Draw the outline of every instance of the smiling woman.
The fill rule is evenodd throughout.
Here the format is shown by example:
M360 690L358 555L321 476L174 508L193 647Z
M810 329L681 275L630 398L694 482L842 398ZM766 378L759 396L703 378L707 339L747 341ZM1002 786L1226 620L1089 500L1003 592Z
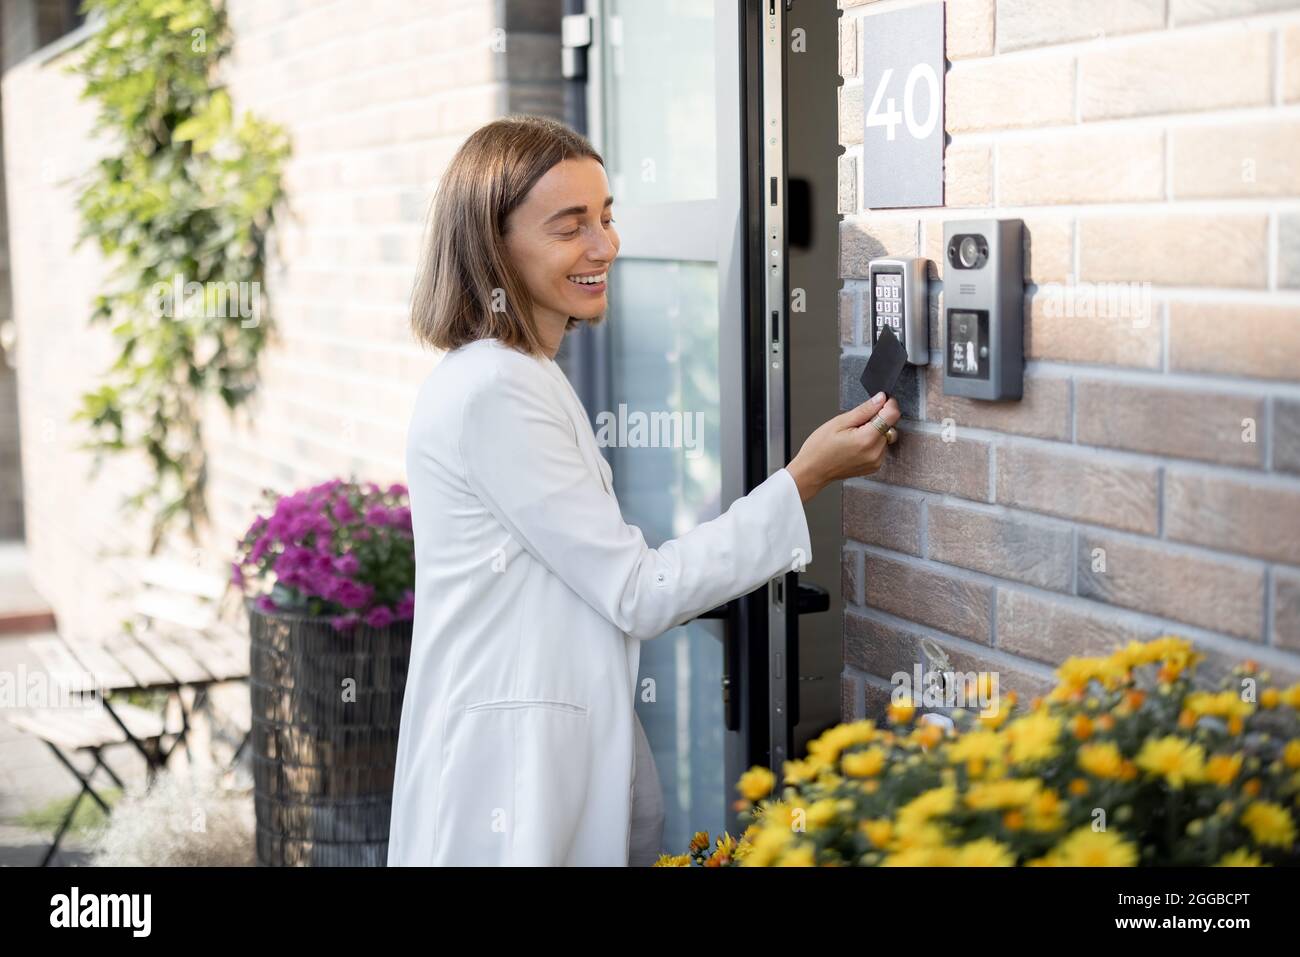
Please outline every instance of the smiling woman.
M438 349L449 350L487 336L531 354L554 357L566 332L582 322L601 323L607 307L607 270L619 252L619 238L610 212L613 202L601 157L583 137L562 124L540 117L516 116L489 123L468 138L439 184L426 255L413 295L412 326L418 338Z
M389 865L650 865L662 849L664 803L654 759L634 705L642 644L813 559L803 501L833 479L876 470L885 440L867 420L897 421L897 403L878 397L822 426L788 468L779 468L723 513L652 550L640 529L625 522L588 413L554 358L568 329L605 317L607 276L620 248L603 161L584 138L553 120L525 117L494 121L468 137L439 184L427 259L413 301L412 327L420 340L447 351L420 388L410 420L406 458L417 567L412 644L399 732L388 853Z

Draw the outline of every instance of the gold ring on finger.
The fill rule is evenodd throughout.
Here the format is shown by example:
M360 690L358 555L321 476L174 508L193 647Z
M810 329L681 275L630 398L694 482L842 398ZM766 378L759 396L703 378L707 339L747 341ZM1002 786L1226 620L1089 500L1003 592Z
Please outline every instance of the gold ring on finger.
M891 427L886 423L880 415L876 415L869 423L881 434L887 437L889 431Z
M886 440L888 445L892 445L899 439L899 432L891 426L885 434Z

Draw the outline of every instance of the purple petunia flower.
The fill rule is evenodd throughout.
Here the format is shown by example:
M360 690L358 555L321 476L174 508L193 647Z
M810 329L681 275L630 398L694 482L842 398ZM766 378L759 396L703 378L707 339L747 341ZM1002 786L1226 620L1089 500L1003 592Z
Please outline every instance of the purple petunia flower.
M396 606L396 614L399 619L408 619L413 618L415 601L413 591L408 588L403 594Z
M334 599L346 609L359 609L365 606L371 598L372 588L346 579L340 583L335 591Z
M379 605L369 611L365 617L365 623L373 627L380 628L386 627L393 621L395 616L391 610L385 606Z

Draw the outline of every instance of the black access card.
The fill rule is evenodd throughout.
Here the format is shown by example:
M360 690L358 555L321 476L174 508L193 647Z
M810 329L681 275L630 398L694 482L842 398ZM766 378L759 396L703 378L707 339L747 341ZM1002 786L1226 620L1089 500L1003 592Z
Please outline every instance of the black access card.
M896 384L906 362L906 350L896 337L889 326L885 325L881 329L861 378L868 397L884 392L888 396L893 396Z

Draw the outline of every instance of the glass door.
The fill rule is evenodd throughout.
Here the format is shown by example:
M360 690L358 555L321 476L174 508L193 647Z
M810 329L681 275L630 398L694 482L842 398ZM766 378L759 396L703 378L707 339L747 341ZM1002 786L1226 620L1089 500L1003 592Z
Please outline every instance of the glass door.
M727 346L742 318L727 266L738 254L740 149L738 71L739 0L588 0L586 132L605 159L622 246L610 279L610 313L597 341L597 382L587 377L598 438L605 420L606 447L623 516L655 547L720 514L742 490L737 444L722 437L737 428L736 390L728 387ZM664 850L682 850L696 829L720 832L727 824L727 732L722 691L725 641L731 624L721 619L698 619L643 644L636 708L654 753L665 800Z

